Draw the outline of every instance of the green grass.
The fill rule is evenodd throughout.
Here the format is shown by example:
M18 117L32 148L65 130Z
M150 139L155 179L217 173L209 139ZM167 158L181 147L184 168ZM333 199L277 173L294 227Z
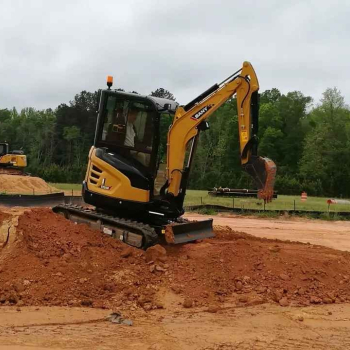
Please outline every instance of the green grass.
M263 201L255 198L234 198L213 197L208 195L207 191L195 190L188 190L186 194L185 205L189 206L194 205L207 204L220 205L230 207L240 208L245 210L254 209L264 209ZM312 197L308 196L307 200L304 202L301 201L300 196L296 196L278 195L278 198L273 200L272 202L265 205L265 210L294 210L294 200L295 202L295 210L322 211L328 212L327 198L323 197ZM336 212L343 211L350 212L350 204L333 204L329 207L331 212Z
M253 198L231 198L215 197L209 196L207 191L203 190L187 190L185 201L185 206L207 204L220 205L230 207L240 208L245 210L254 209L264 210L264 206L263 201ZM300 196L296 196L278 195L278 198L273 200L272 202L265 205L265 210L294 210L294 200L295 202L295 210L322 211L327 212L328 210L327 198L323 197L312 197L308 196L307 200L304 202L301 201ZM77 196L81 190L81 184L50 183L50 185L69 193L72 189ZM333 204L329 207L331 212L337 212L341 211L350 212L350 204Z
M56 188L64 190L71 190L73 189L74 191L79 190L81 190L82 186L82 184L77 184L59 183L50 183L50 185Z
M49 185L54 187L55 188L64 192L66 194L64 195L69 195L80 196L81 194L82 188L82 184L78 184L60 183L50 183Z

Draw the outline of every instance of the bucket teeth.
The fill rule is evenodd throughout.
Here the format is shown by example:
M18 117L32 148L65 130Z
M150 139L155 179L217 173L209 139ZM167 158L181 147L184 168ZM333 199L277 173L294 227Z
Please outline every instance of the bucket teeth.
M276 175L276 167L275 163L271 160L267 158L261 158L265 163L265 178L264 187L258 191L258 198L263 199L266 203L271 201L273 197L274 191L274 187Z
M258 189L258 198L263 199L267 203L271 201L273 197L274 191L274 187L276 175L276 165L271 159L264 157L252 157L250 161L244 166L244 169L254 180Z

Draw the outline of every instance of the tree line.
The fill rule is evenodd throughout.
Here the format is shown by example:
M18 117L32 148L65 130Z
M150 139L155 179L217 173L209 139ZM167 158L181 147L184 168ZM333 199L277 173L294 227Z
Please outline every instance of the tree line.
M350 196L350 110L339 90L332 88L327 89L318 103L314 103L311 97L297 91L282 94L277 88L263 92L260 97L259 140L259 154L274 160L277 166L276 190L283 194L299 194L302 190L312 195L337 196ZM51 182L62 182L79 183L84 178L89 150L93 142L96 120L97 92L82 91L67 104L61 104L55 109L37 110L33 108L24 108L20 112L15 109L0 109L0 142L7 141L12 149L23 149L28 158L27 172ZM201 133L190 178L190 189L206 189L217 186L236 188L252 188L251 178L241 171L239 155L238 123L236 101L234 97L228 101L209 118L210 129ZM161 155L165 154L166 133L173 117L162 115L161 122ZM152 91L150 95L175 99L169 91L162 88Z
M300 194L303 190L311 195L324 196L350 196L350 111L340 92L337 88L328 88L319 102L314 104L312 98L297 91L282 94L277 88L263 92L260 97L259 138L259 154L273 160L277 165L276 190L282 194ZM236 188L251 188L252 184L250 177L241 171L238 156L239 152L238 123L236 102L233 98L217 111L211 120L211 129L201 135L191 180L191 186L197 189L218 186Z

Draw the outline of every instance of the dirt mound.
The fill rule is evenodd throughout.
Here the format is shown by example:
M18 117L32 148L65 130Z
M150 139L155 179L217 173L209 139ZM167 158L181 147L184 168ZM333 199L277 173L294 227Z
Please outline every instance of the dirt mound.
M112 307L119 304L133 292L126 290L131 286L140 284L146 288L147 275L142 270L144 252L131 248L131 252L128 256L128 263L121 256L126 246L122 243L84 225L76 225L47 209L36 209L26 212L20 216L17 229L17 242L1 266L0 279L0 302L29 305L80 305L102 307ZM153 295L152 291L146 291L145 295Z
M286 242L254 237L245 233L235 232L227 227L216 231L217 238L198 244L189 244L179 248L170 248L168 252L175 264L172 269L174 273L174 280L177 291L191 297L200 304L206 299L221 302L231 299L238 303L262 303L266 301L274 301L279 303L283 306L292 305L304 305L350 301L350 253L319 246L294 242ZM176 256L180 257L175 263Z
M312 245L274 241L258 238L223 227L216 228L217 238L191 244L153 248L148 253L126 246L120 242L89 228L85 225L77 225L46 209L35 209L24 213L19 218L15 243L8 252L3 247L0 271L0 304L5 305L11 304L24 305L77 305L135 310L141 308L148 310L163 307L161 291L178 294L186 307L204 306L212 310L214 305L222 305L227 302L243 305L272 301L283 305L307 305L311 303L337 303L350 301L350 253Z
M45 194L50 193L59 192L61 191L49 185L42 179L37 177L16 175L10 175L0 174L0 193L3 192L12 194Z

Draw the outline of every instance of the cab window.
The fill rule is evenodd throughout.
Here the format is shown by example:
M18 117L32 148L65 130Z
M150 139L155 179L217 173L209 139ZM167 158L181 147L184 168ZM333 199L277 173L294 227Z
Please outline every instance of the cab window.
M6 146L4 145L0 145L0 155L2 155L6 154Z
M116 96L109 95L107 99L103 116L103 124L100 139L106 146L114 149L118 148L121 154L129 156L148 168L150 161L150 157L152 152L153 136L153 122L154 114L153 105L133 100L123 100Z

